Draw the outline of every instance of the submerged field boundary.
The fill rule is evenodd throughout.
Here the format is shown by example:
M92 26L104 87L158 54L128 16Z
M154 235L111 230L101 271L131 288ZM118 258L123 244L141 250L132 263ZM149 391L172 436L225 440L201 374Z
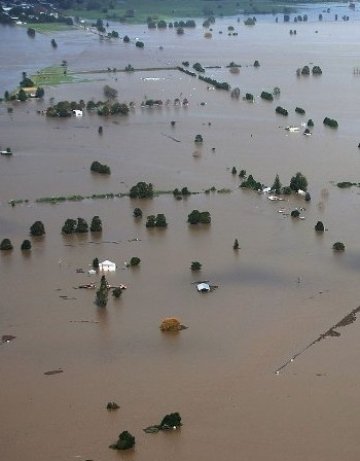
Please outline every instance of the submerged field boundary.
M338 328L347 326L351 324L357 320L357 315L360 311L360 306L359 306L346 315L337 323L324 332L319 335L319 336L300 351L298 352L285 362L281 366L275 370L275 374L279 375L283 371L285 370L287 366L294 362L294 360L300 356L313 346L328 337L339 337L341 334L337 330Z

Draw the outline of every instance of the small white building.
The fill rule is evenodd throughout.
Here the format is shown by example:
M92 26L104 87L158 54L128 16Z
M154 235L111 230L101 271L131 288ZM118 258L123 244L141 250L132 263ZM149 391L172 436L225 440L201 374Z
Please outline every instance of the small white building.
M109 272L116 271L116 265L115 263L108 260L106 260L104 261L99 263L99 270L105 272Z
M74 111L73 109L73 112L76 117L81 117L83 116L83 112L84 111L75 109Z

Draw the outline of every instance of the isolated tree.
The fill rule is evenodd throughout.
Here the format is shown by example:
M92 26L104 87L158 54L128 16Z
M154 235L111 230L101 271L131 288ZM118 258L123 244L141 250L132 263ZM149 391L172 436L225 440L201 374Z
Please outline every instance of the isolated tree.
M108 85L105 85L103 88L104 96L108 99L116 99L118 93L116 89L113 88Z
M196 271L200 271L202 267L202 264L201 263L197 261L193 261L190 266L191 270L195 272Z
M133 216L136 218L142 218L143 214L143 213L141 209L137 207L138 208L135 208L133 212Z
M40 221L36 221L30 228L30 234L33 236L41 236L45 234L45 229L44 224Z
M110 445L110 448L118 450L124 450L132 448L135 444L135 437L127 431L123 431L119 436L119 437L116 443Z
M231 172L232 175L236 175L237 174L237 170L235 166L233 166Z
M345 249L345 245L341 242L335 242L332 247L334 251L344 251Z
M272 186L271 189L272 190L277 194L280 194L281 192L282 185L280 181L279 176L277 173Z
M233 246L234 251L235 250L238 250L240 248L239 245L238 239L235 239Z
M152 228L156 227L156 219L155 215L150 215L148 216L147 217L146 228Z
M298 218L300 216L300 212L296 209L292 211L291 212L291 217L296 218Z
M43 88L42 87L38 87L36 90L35 96L36 98L40 98L44 97L45 92Z
M77 220L77 225L75 231L77 233L87 233L88 231L88 224L85 219L79 217Z
M22 242L21 246L21 250L24 251L31 250L31 248L32 246L30 241L26 239Z
M108 300L108 283L104 275L103 275L100 282L100 286L96 293L96 301L95 299L96 304L100 307L106 307Z
M167 227L168 224L167 223L166 218L164 214L157 214L156 218L156 222L155 223L156 227Z
M131 267L137 266L139 265L141 261L140 258L136 257L133 257L131 258L129 263Z
M291 178L290 183L290 187L292 190L297 192L299 189L305 191L307 190L308 183L306 178L301 172L297 172L296 175Z
M318 232L324 232L325 228L324 229L324 224L320 221L319 220L315 226L315 231Z
M99 216L94 216L92 219L90 227L90 231L93 232L102 232L102 222Z
M3 239L0 245L0 250L5 251L14 249L10 239L6 238L4 239Z
M122 289L120 287L116 287L112 292L112 296L116 298L119 298L120 297L122 293Z
M99 260L97 257L93 259L92 264L93 269L97 270L99 267Z
M65 234L71 234L75 232L77 222L74 219L68 218L65 222L62 228L62 233Z

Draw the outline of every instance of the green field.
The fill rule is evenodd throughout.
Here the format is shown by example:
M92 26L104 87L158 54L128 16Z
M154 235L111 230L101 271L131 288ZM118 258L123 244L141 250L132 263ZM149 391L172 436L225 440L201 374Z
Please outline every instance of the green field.
M45 34L53 32L70 30L74 28L73 26L70 26L63 23L57 23L53 22L55 23L28 23L24 26L27 28L31 28L40 33L45 33Z
M218 16L222 15L226 16L235 15L246 12L251 14L284 12L284 5L270 0L216 0L212 1L206 0L175 0L171 1L157 0L125 0L123 3L115 5L114 1L110 0L102 2L102 7L96 10L87 8L66 10L66 14L94 20L98 18L124 21L128 23L144 23L149 16L156 19L162 19L169 20L175 18L181 19L183 18L206 17L211 15ZM288 2L287 5L295 5L295 2Z
M53 67L48 67L41 70L36 73L36 74L31 76L31 78L35 84L35 86L51 86L66 83L70 83L74 81L74 77L68 74L64 74L64 70L65 70L63 66L51 66Z

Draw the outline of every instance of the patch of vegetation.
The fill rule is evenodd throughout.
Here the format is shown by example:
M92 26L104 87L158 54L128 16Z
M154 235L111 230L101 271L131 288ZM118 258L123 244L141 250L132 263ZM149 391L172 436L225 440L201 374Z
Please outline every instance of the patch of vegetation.
M138 266L139 265L141 261L140 258L136 257L132 257L130 260L129 265L132 267Z
M254 179L252 175L251 174L243 181L242 182L240 186L242 188L246 188L254 190L261 190L262 188L262 184Z
M325 231L324 224L320 221L318 221L315 226L315 231L318 232L323 232Z
M6 251L14 249L10 239L6 238L4 238L1 242L0 246L0 250L2 251Z
M332 247L334 251L338 251L341 252L345 250L345 246L344 243L340 242L335 242Z
M325 117L323 121L323 124L326 126L333 128L338 128L338 122L334 119L328 118L330 117Z
M296 114L297 113L303 115L305 115L305 110L303 108L297 107L295 109Z
M263 90L260 96L263 99L269 101L273 101L274 98L272 93L264 91Z
M190 267L191 271L200 271L202 267L202 264L201 263L197 261L194 261L192 262Z
M94 161L91 165L90 170L93 172L105 175L110 175L111 173L110 167L109 166L105 164L101 164L100 162L96 161Z
M74 75L68 74L67 70L67 66L50 66L52 67L47 67L39 71L35 74L31 76L35 86L53 86L66 83L71 83L75 81Z
M30 228L30 234L33 236L43 236L45 233L45 229L44 225L41 221L37 221L33 223L33 224Z
M162 228L166 228L168 224L167 223L166 218L164 214L157 214L156 216L154 215L149 215L147 218L146 227L149 228L153 228L157 227Z
M355 186L358 184L356 183L355 183L347 181L342 181L344 182L339 182L337 183L337 187L342 188L349 188L353 186Z
M294 191L296 192L299 190L306 191L308 186L308 182L306 178L301 172L297 172L296 175L291 178L289 187Z
M211 216L209 212L207 211L201 212L198 210L194 210L188 215L188 219L187 222L192 225L199 224L210 224L211 222Z
M280 106L277 106L275 110L275 112L279 114L284 116L288 116L288 111L284 108Z
M126 450L132 448L135 444L135 437L132 435L127 431L123 431L119 436L119 437L116 443L110 445L109 448L119 450Z
M147 198L152 198L154 194L153 187L152 183L138 182L136 185L132 186L129 192L129 193L130 198L138 198L142 199Z
M96 293L96 297L95 302L99 307L106 307L108 300L108 283L104 275L103 275L100 282L100 286Z

